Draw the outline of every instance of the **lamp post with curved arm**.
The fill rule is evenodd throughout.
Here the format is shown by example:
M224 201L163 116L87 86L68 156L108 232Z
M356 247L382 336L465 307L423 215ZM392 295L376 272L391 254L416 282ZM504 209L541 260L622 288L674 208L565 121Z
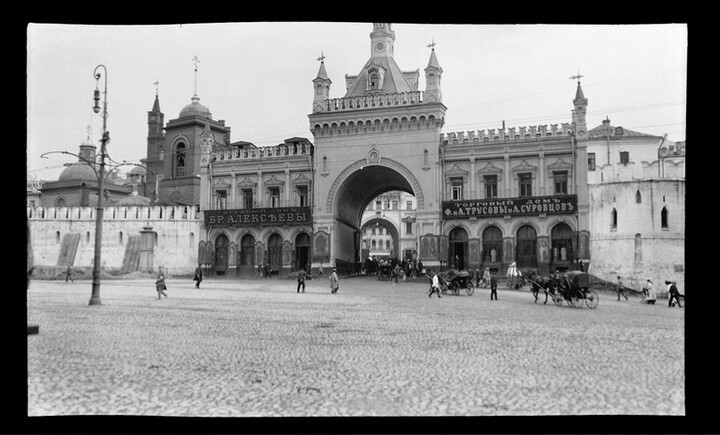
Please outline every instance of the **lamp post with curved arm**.
M97 208L93 269L92 294L88 305L101 305L100 290L101 247L102 239L102 228L104 209L103 204L105 169L106 146L109 141L109 133L106 128L106 123L108 115L107 110L107 70L103 64L96 66L93 75L96 81L96 88L94 92L94 101L93 110L96 114L100 112L100 93L98 86L100 77L104 77L104 84L102 114L103 122L101 144L99 169L98 178L98 203ZM98 71L101 67L105 75L101 75Z

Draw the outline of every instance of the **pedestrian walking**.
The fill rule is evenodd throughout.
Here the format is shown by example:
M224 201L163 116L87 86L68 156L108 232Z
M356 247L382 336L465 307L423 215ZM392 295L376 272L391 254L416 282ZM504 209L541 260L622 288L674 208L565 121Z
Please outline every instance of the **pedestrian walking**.
M392 272L394 280L394 284L397 284L398 282L398 278L400 269L399 265L396 264Z
M645 284L644 284L642 289L643 297L643 301L648 301L651 290L654 294L654 285L651 279L652 278L647 277L646 280Z
M495 273L492 273L490 278L491 300L497 300L497 281L495 277Z
M195 288L200 288L200 284L202 281L202 270L200 266L198 266L195 270L193 280L196 281Z
M69 280L74 283L74 281L72 277L72 268L70 264L68 264L66 268L65 275L65 281L67 284L68 280Z
M336 268L333 268L331 274L329 278L330 284L331 293L337 293L337 292L339 288L339 282L338 277L336 272Z
M440 293L439 272L435 272L432 277L430 291L428 295L428 297L432 297L433 293L437 292L438 299L439 298L441 298Z
M620 297L623 296L627 302L628 299L625 293L625 288L623 279L619 276L617 276L617 284L616 288L617 294L617 300L620 301Z
M271 275L271 267L269 263L270 262L266 263L264 270L265 278L269 278Z
M668 289L669 299L668 306L672 308L675 304L675 300L679 308L683 308L680 302L680 295L676 285L675 281L670 282L666 281L669 285Z
M300 293L300 289L302 285L302 291L304 294L305 290L305 284L306 274L305 270L301 268L297 276L298 285L297 286L297 293Z
M477 266L474 272L475 286L479 288L479 284L482 278L482 275L478 267Z
M647 277L648 287L648 295L646 299L645 298L645 303L649 304L654 305L656 301L656 292L649 277L648 279Z
M491 276L490 270L489 267L485 267L485 269L483 273L483 279L482 277L483 284L483 288L487 288L490 282Z
M167 289L165 279L166 281L165 273L161 265L158 270L158 273L156 281L156 290L158 294L158 299L161 299L161 295L167 298L167 294L163 291Z

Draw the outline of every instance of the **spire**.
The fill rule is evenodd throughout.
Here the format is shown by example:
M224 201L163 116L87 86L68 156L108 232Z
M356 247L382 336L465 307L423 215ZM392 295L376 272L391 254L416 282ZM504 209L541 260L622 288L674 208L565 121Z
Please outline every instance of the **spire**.
M321 56L317 59L321 62L317 78L323 79L329 81L324 64L324 61L325 57L323 52L321 50Z
M584 104L587 104L587 100L584 95L582 89L580 79L585 76L582 76L578 70L578 74L570 77L571 80L577 80L577 87L575 99L572 101L577 102L584 102Z
M162 111L160 110L158 92L159 79L153 83L156 87L156 97L153 105L152 112L158 113Z
M194 56L192 60L193 60L194 66L194 92L192 100L194 101L195 99L199 100L197 89L197 75L199 59L197 56Z
M433 39L431 43L427 47L431 48L431 53L429 61L427 67L428 68L432 67L433 68L441 69L434 50L434 47L436 44Z

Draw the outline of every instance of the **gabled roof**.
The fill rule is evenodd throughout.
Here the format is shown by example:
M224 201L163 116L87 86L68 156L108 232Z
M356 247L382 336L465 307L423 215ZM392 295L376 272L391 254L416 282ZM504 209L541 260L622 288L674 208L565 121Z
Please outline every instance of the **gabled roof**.
M385 69L385 73L381 93L390 93L409 92L413 91L404 74L392 57L383 56L371 58L365 65L357 76L353 85L348 90L345 97L362 96L367 94L365 87L367 76L367 69L372 64L381 66Z
M618 128L613 126L608 123L603 122L602 124L588 131L588 139L600 138L604 138L608 137L613 138L618 138L623 137L628 138L632 137L639 138L641 137L646 138L661 138L661 136L652 135L635 131L622 127Z

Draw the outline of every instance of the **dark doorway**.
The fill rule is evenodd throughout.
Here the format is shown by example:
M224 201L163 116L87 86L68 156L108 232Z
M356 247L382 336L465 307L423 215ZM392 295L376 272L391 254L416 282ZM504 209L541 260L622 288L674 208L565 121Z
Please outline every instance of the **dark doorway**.
M535 229L529 225L525 225L520 227L517 233L517 252L516 259L518 268L537 268L537 235Z
M454 265L457 270L461 270L466 268L466 262L468 250L468 233L462 228L459 227L452 230L449 235L449 256L448 261L450 266Z
M502 233L500 229L494 226L490 226L485 229L482 234L482 265L489 268L493 272L499 272L501 268L503 243L502 238Z
M241 238L240 250L237 261L237 275L253 276L256 270L255 257L255 239L251 234L247 234Z
M282 268L282 237L276 233L271 235L268 241L268 260L272 271L280 271Z
M571 265L573 256L572 245L572 230L567 224L562 223L555 225L551 231L551 270L559 269L561 270L565 270Z
M295 259L294 270L299 270L302 268L309 268L310 264L310 253L311 241L310 236L306 233L301 233L296 236L295 241Z
M217 275L222 276L226 274L228 266L228 251L229 241L228 237L224 235L221 235L216 238L215 247L215 260L214 267Z

